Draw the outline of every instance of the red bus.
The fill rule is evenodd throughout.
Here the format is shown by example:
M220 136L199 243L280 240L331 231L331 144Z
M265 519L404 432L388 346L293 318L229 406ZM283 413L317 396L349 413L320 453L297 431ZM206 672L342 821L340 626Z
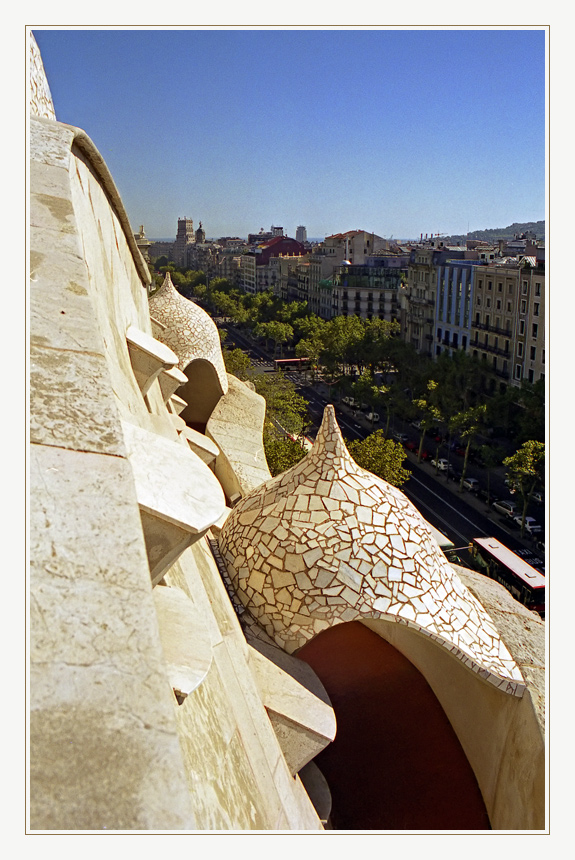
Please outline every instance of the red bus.
M289 358L285 359L274 359L275 371L295 371L308 369L310 365L310 361L309 358Z
M480 572L489 576L504 585L518 601L524 604L529 609L545 617L545 589L546 583L545 576L493 537L478 537L472 539L469 549L474 567Z

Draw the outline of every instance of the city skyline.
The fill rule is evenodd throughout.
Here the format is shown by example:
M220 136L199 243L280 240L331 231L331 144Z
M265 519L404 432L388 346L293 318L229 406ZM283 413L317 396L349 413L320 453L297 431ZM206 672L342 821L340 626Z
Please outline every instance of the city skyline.
M358 228L396 239L416 238L422 233L456 234L545 218L545 28L503 29L191 29L33 29L42 54L59 121L85 128L111 169L135 231L143 223L149 238L175 237L178 217L193 218L195 228L201 220L207 236L240 235L279 225L291 236L303 224L310 239Z

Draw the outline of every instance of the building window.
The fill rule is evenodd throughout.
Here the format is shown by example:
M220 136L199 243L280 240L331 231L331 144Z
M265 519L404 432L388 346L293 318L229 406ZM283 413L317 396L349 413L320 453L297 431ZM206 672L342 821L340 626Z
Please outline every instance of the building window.
M515 373L515 379L521 379L522 373L522 367L520 364L516 364Z
M487 298L486 303L486 307L490 308L491 306L491 299L489 298Z
M483 283L482 279L479 279L478 282L478 288L481 289L482 289L483 285Z
M513 294L513 286L512 282L508 282L508 294L511 295Z
M502 283L498 283L498 292L500 292L501 293L503 289L503 285Z
M442 334L442 330L443 329L439 328L437 330L437 339L440 340L441 340Z
M527 313L526 312L526 300L522 300L521 303L521 307L520 312L523 314Z
M522 294L525 295L527 294L528 290L528 283L527 281L523 281L522 284Z
M501 301L502 300L497 300L496 305L497 310L500 310L502 306Z
M523 346L524 346L522 342L519 342L517 345L517 353L518 357L522 357L523 355Z
M520 320L519 325L519 333L520 335L524 335L525 331L525 322L524 320Z
M536 359L536 347L533 347L533 345L530 349L530 360L535 361Z
M462 346L463 350L466 350L467 344L467 335L462 335Z
M535 294L536 296L540 296L541 294L541 283L537 282L535 284Z
M488 281L488 290L492 290L492 281Z
M539 310L540 304L538 303L534 303L534 315L537 316L539 315Z
M512 311L512 304L511 302L507 302L507 311L510 312Z
M531 369L529 369L528 374L528 380L531 384L532 383L534 382L534 371Z
M532 327L532 338L536 339L538 335L538 326L537 324L533 324Z
M542 363L545 364L545 350L542 350Z

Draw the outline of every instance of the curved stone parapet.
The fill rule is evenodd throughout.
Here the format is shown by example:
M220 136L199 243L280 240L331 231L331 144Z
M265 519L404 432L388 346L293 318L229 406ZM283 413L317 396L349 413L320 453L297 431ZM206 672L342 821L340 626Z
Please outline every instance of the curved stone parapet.
M178 355L180 369L186 373L189 383L178 392L189 404L182 416L190 425L205 425L220 397L228 392L228 379L222 354L220 338L216 325L207 313L198 305L180 295L175 288L168 270L161 288L149 298L149 309L158 331L157 337Z
M220 452L216 460L214 471L229 500L246 495L271 478L263 445L263 431L266 407L264 398L232 375L228 375L229 388L227 394L221 398L213 412L206 427L206 434L218 445Z
M481 677L505 691L521 697L525 688L522 675L481 603L464 586L437 545L426 522L401 491L358 466L347 451L332 406L327 406L314 447L300 463L244 498L230 514L219 536L220 550L239 598L278 645L291 653L322 630L337 623L364 618L382 618L404 624L433 639Z

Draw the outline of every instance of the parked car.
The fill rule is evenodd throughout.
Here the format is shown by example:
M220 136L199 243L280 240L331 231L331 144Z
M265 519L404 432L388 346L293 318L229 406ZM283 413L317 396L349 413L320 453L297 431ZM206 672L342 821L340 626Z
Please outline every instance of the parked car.
M411 422L411 426L419 430L421 429L422 421L420 420L414 420Z
M539 491L535 491L531 496L531 500L537 504L543 505L544 503L544 498L543 493Z
M368 420L373 422L376 423L380 421L380 417L379 414L372 412L368 412L366 416Z
M492 503L492 507L499 513L511 518L515 517L517 507L515 503L511 501L503 500L497 500Z
M409 451L416 453L417 453L419 448L419 443L415 442L409 440L405 442L405 448Z
M448 461L444 458L435 459L431 460L431 465L436 467L440 471L447 471L449 467Z
M534 518L530 516L526 516L524 525L525 531L532 535L541 533L542 529L540 525L538 524ZM513 519L516 524L521 528L522 520L522 515L516 515Z
M462 487L466 489L471 492L477 492L479 489L479 481L472 477L466 477L463 481Z
M408 440L408 438L407 434L401 432L397 432L393 434L393 435L396 440L403 444Z

